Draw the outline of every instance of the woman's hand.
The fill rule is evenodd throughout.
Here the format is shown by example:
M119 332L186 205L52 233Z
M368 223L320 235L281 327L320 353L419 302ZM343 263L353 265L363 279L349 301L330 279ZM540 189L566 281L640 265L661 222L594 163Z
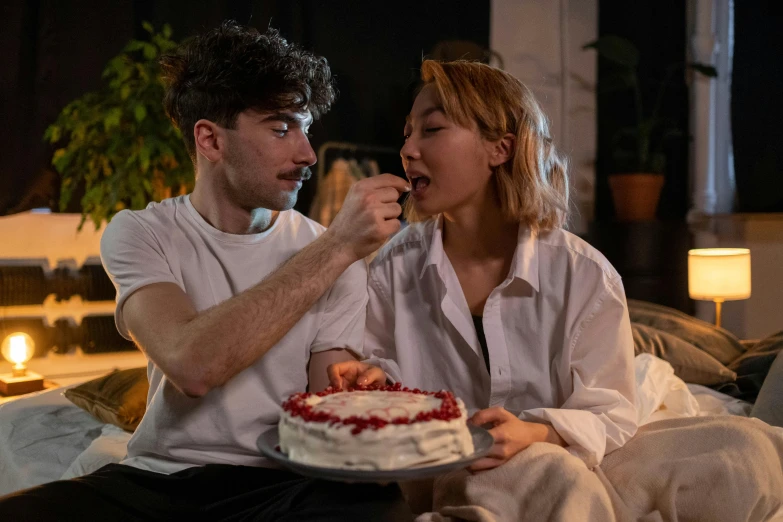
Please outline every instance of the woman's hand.
M491 469L501 465L535 442L548 442L565 446L565 442L552 427L544 424L523 421L500 406L478 411L467 421L477 426L488 424L493 425L489 432L494 437L494 444L487 456L473 463L467 470L474 472Z
M361 386L383 385L386 381L386 374L382 368L362 362L353 360L335 363L328 366L327 373L331 386L339 391L350 387Z

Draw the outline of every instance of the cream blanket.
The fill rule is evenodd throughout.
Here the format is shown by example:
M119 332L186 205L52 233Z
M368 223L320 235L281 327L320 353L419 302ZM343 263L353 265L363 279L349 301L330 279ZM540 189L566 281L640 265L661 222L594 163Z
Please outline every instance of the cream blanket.
M473 475L463 470L445 475L435 480L431 505L425 507L433 510L417 517L417 522L435 522L461 520L486 521L591 521L644 522L663 521L754 522L767 521L783 510L783 429L771 427L758 420L739 417L720 416L671 419L652 423L640 428L635 437L622 448L606 456L600 467L591 471L578 459L559 447L542 443L534 444L501 467ZM420 483L416 488L404 485L403 489L413 502L421 502L411 491L422 491Z

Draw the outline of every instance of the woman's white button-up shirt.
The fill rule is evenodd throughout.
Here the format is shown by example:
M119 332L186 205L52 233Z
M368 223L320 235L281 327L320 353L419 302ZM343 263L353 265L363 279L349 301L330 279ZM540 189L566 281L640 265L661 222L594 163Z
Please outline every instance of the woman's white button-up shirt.
M609 262L596 250L577 237L561 229L538 233L520 226L518 243L507 279L491 292L484 308L483 323L490 363L487 371L471 314L455 272L443 248L441 218L411 225L394 237L372 261L369 273L369 297L364 355L404 385L429 390L447 389L463 400L470 412L499 405L524 420L550 423L567 443L569 450L591 467L599 464L605 454L622 446L637 429L634 401L633 342L628 311L621 279Z

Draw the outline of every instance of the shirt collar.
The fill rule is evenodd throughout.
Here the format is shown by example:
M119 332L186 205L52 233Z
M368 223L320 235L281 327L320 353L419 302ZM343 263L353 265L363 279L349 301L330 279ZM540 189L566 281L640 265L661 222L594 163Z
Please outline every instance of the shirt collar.
M539 254L537 233L526 226L520 224L518 235L518 240L511 268L513 278L522 280L528 283L535 291L539 291ZM435 220L424 264L419 275L420 280L429 266L434 265L438 267L443 261L445 257L443 246L443 218L440 214Z
M442 215L438 215L435 219L431 229L433 229L431 238L427 249L427 253L424 264L418 278L421 279L429 266L433 265L438 266L441 264L445 256L442 237L443 227L443 219Z
M512 274L514 278L520 279L526 282L537 292L539 291L539 249L538 234L525 225L520 225L519 229L517 246L512 263Z

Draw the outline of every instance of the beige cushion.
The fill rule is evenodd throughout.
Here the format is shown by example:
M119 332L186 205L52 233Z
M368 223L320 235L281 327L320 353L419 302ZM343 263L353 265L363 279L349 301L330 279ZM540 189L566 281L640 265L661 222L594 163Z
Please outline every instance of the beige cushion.
M737 337L727 330L688 315L678 310L648 302L629 299L628 304L631 322L643 324L674 335L712 356L722 364L727 365L744 353L746 349Z
M706 385L716 385L736 380L736 374L712 356L689 343L676 336L649 326L632 322L632 329L634 341L635 354L648 353L660 358L670 363L674 369L675 375L687 383Z
M148 387L146 368L134 368L136 369L117 370L105 376L87 382L65 391L65 397L103 422L112 424L131 432L135 430L145 412Z

